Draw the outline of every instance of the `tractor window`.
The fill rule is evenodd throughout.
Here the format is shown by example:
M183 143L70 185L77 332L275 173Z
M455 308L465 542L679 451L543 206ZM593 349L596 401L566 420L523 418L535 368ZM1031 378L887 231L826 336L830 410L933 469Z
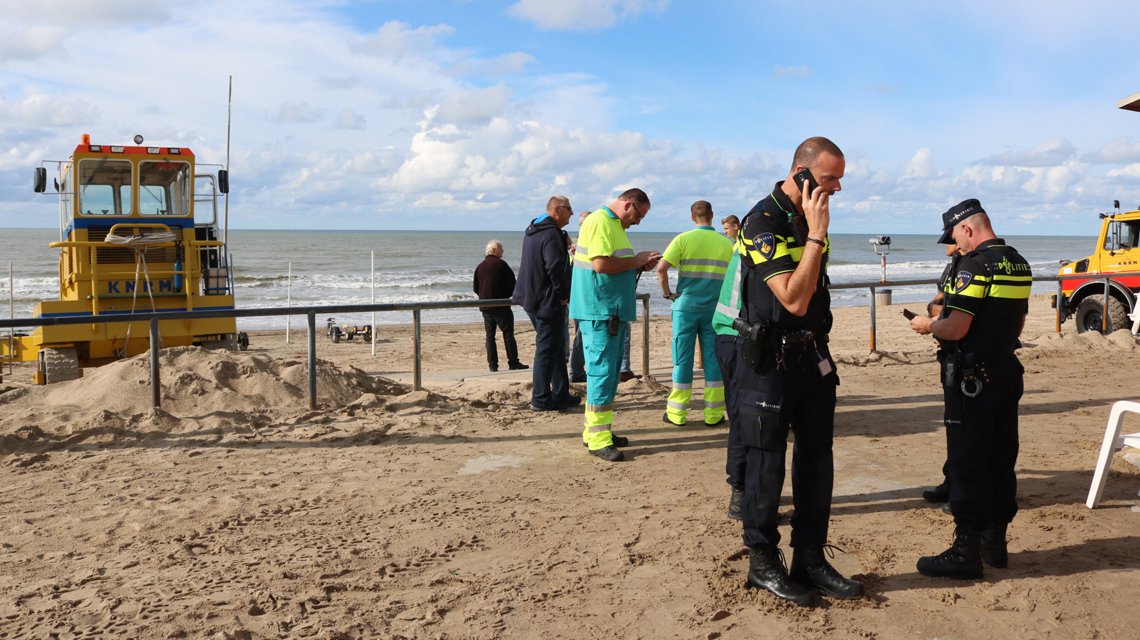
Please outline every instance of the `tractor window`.
M139 164L140 175L139 196L140 215L161 215L184 216L189 215L190 211L189 201L191 180L189 162L150 161L144 161Z
M1116 251L1134 249L1140 246L1140 221L1124 221L1120 222L1113 222L1109 228L1105 240L1104 249L1108 251Z
M80 160L77 179L77 187L78 213L86 215L127 215L131 214L132 190L132 164L126 160L92 158Z

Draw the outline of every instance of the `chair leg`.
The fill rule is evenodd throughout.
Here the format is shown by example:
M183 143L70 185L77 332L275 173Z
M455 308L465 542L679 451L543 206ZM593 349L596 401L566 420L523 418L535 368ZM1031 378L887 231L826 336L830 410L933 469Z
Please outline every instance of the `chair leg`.
M1108 471L1113 453L1120 448L1120 433L1124 412L1140 413L1140 403L1128 401L1118 401L1112 406L1106 427L1092 482L1086 502L1086 506L1091 509L1096 507L1101 498Z

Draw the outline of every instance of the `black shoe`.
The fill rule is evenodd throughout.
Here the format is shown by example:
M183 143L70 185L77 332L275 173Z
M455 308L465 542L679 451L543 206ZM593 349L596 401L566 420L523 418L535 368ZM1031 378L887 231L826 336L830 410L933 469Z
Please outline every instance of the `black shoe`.
M513 363L509 365L509 370L524 370L529 369L529 366L520 362L516 362L518 363Z
M530 410L534 412L557 412L561 411L561 407L547 405L543 405L532 403L530 405Z
M581 404L581 400L580 396L570 395L566 398L555 400L555 404L560 410L578 406Z
M676 427L681 427L686 425L684 423L680 424L673 422L669 417L668 412L664 412L662 418L663 422L671 426Z
M950 501L949 486L947 482L945 482L932 489L927 489L922 492L922 496L925 501L933 503L946 503Z
M625 382L634 379L639 379L642 377L635 374L631 371L622 371L619 375L620 382Z
M626 437L611 434L612 445L618 447L624 447L629 445L629 439ZM583 447L588 447L588 443L583 442Z
M1004 569L1008 567L1008 553L1006 539L1007 524L994 524L980 532L980 555L983 562L991 567Z
M743 491L733 488L732 489L727 514L729 519L740 521L743 521L742 514Z
M799 583L813 587L825 595L840 599L856 599L863 596L863 586L858 582L844 577L828 563L824 555L825 546L797 546L794 552L790 577Z
M967 532L957 529L954 542L947 550L936 556L926 556L919 559L916 566L919 572L929 577L944 577L958 579L979 579L983 577L983 568L980 552L981 535L976 532Z
M491 365L493 366L489 366L489 370L492 372L498 372L499 369L497 365Z
M622 452L616 447L611 445L598 449L589 451L590 454L610 462L616 462L624 459Z
M716 427L722 425L727 421L723 415L716 422L710 423L706 421L705 424L706 427Z
M812 606L815 601L815 591L799 584L790 578L785 569L782 555L774 545L763 545L750 550L750 562L746 585L751 588L764 589L783 599L791 601L801 606Z
M583 383L587 382L587 376L584 374L580 375L572 375L570 379L571 383Z

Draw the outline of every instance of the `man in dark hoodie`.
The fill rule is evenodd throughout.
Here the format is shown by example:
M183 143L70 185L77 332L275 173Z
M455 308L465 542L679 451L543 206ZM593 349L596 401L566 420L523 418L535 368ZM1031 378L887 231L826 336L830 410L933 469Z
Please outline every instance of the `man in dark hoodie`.
M573 212L568 197L556 195L549 198L545 213L534 219L525 232L518 277L511 300L526 311L536 330L536 342L531 407L532 411L559 411L580 403L580 397L570 395L566 364L567 345L566 340L567 305L570 295L571 274L568 250L569 238L562 229L568 224Z

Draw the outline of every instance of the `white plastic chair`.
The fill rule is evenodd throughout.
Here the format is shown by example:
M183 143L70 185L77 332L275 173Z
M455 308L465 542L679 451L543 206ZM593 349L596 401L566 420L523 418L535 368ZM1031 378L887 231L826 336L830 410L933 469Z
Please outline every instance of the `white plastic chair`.
M1113 404L1107 423L1105 433L1089 493L1086 502L1086 506L1091 509L1096 507L1101 498L1113 453L1125 446L1140 448L1140 432L1122 435L1120 433L1125 412L1140 413L1140 402L1124 401L1118 401Z

